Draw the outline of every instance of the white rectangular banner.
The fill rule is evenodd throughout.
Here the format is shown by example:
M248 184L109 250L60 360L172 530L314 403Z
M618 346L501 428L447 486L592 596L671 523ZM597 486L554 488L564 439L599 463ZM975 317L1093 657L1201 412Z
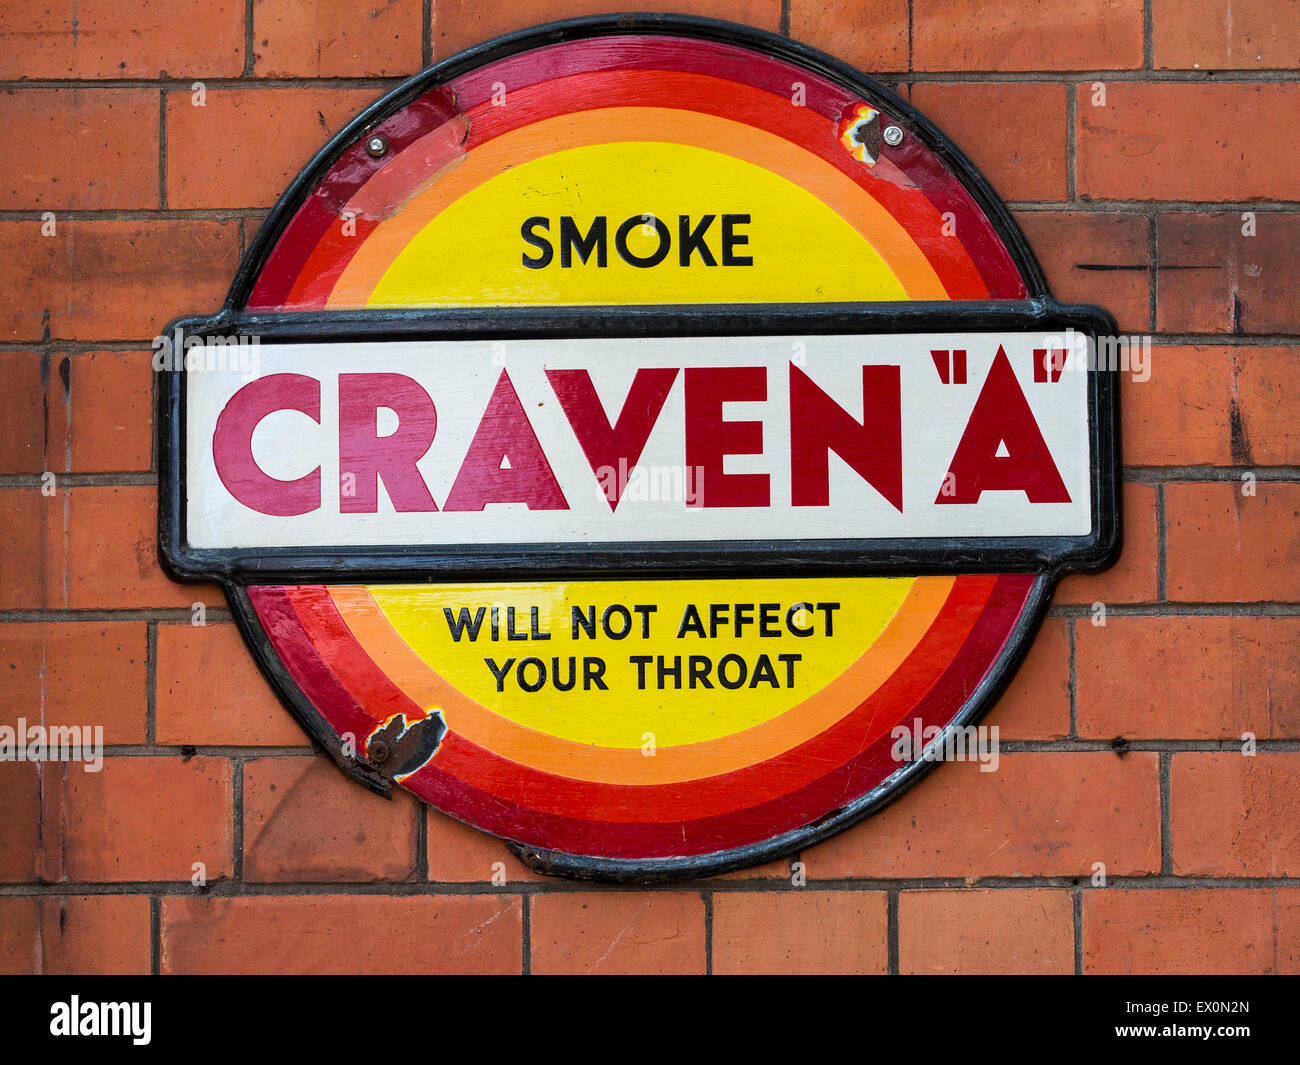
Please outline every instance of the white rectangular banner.
M1031 332L923 334L256 343L196 350L185 374L185 538L190 549L328 548L367 545L571 545L987 538L1079 537L1092 531L1088 373L1074 352L1066 359L1058 336Z

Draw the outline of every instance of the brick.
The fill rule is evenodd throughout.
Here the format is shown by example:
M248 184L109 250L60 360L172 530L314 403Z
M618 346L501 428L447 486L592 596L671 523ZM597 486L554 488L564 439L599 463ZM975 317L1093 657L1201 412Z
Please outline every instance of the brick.
M518 895L469 895L404 897L315 895L236 898L167 897L163 901L161 970L166 973L369 974L518 974L522 967L522 902Z
M144 743L146 739L146 625L142 622L63 622L59 623L13 623L0 625L0 673L5 682L0 688L0 723L12 725L22 716L28 725L102 727L104 744Z
M25 975L40 973L40 934L39 899L33 898L11 897L0 899L0 975Z
M0 489L0 609L18 609L43 606L46 561L44 528L46 512L46 502L39 489Z
M1289 83L1107 82L1105 104L1093 106L1093 82L1077 86L1076 192L1087 199L1217 201L1300 199L1300 147L1291 138L1239 135L1242 130L1292 129L1300 120L1300 85Z
M1158 324L1162 331L1188 333L1292 333L1300 319L1300 273L1293 250L1300 239L1300 213L1255 213L1255 236L1244 236L1248 223L1240 211L1223 214L1176 213L1161 216L1158 222Z
M415 877L417 806L410 794L395 788L391 802L347 778L334 764L322 758L277 757L251 760L244 767L244 878L250 881L359 882L411 880Z
M84 767L65 762L43 766L39 774L40 816L37 829L39 849L36 858L36 880L43 883L59 883L68 881L66 841L68 834L68 825L65 813L68 805L66 799L73 775L84 775Z
M1006 691L999 698L985 720L985 724L998 726L1000 740L1050 740L1068 736L1070 727L1068 619L1048 618L1044 622Z
M1157 69L1286 69L1300 66L1300 21L1279 11L1278 5L1266 0L1152 0L1154 28L1154 62Z
M1228 363L1227 385L1230 432L1218 436L1220 447L1227 441L1228 460L1234 463L1300 465L1300 431L1292 414L1300 400L1300 347L1252 347L1235 347L1229 357L1226 353L1222 356ZM1234 440L1231 431L1234 408L1240 425L1239 437Z
M1300 972L1300 891L1293 889L1187 888L1169 890L1110 888L1083 893L1083 966L1085 973L1159 975L1172 974L1256 974Z
M887 72L905 72L908 68L908 6L905 0L791 0L789 7L790 36L803 43L823 50L868 73Z
M221 622L197 626L183 624L159 624L157 633L156 694L156 737L158 744L208 746L305 746L309 742L306 733L276 696L261 673L235 625Z
M0 340L148 340L160 333L169 320L182 314L214 310L221 304L236 267L238 248L238 223L184 219L113 220L60 219L53 237L42 236L40 220L0 221L0 247L6 249L0 267Z
M99 773L88 773L74 767L69 773L63 818L66 826L65 852L68 878L75 882L167 881L190 882L194 862L204 862L206 879L210 884L232 873L232 778L230 762L218 758L108 757Z
M1111 311L1122 331L1146 334L1149 327L1149 282L1150 262L1147 219L1134 215L1093 212L1033 212L1020 212L1014 215L1042 266L1053 294L1062 301L1096 303Z
M135 78L203 76L228 77L242 73L244 50L244 0L47 0L39 14L20 0L0 2L0 79Z
M144 896L96 895L92 896L48 896L41 900L41 942L44 972L58 974L149 974L151 967L151 919L149 899Z
M888 967L887 905L885 892L822 892L801 889L796 891L719 893L714 898L712 936L714 974L884 974Z
M191 92L168 92L166 100L167 157L167 201L170 208L231 208L271 206L310 159L351 118L375 100L375 89L281 88L213 88L206 93L206 106L193 106Z
M705 970L705 914L703 900L694 893L588 892L533 895L530 915L532 972L539 974L702 974Z
M1248 731L1260 739L1293 739L1300 733L1300 618L1193 618L1112 618L1103 629L1081 623L1077 636L1078 730L1081 737L1108 739L1122 735L1130 738L1233 739Z
M245 233L244 248L250 248L268 217L268 212L244 212L242 216Z
M255 0L253 14L255 35L254 74L270 77L408 76L422 68L422 5L416 0L383 3L370 0Z
M136 486L82 486L61 488L50 509L48 592L50 604L75 608L189 607L196 600L220 606L224 601L216 586L172 582L162 571L157 558L156 489L150 485Z
M1111 875L1140 875L1160 869L1160 817L1156 754L1130 753L1122 758L1108 752L1001 752L998 771L983 773L974 761L943 765L879 814L804 853L810 880L849 877L1067 876L1090 874L1094 862L1103 861Z
M798 856L791 858L779 859L756 866L749 867L718 875L712 879L727 881L776 880L794 881L796 871L796 864L799 860Z
M1142 465L1291 465L1300 464L1300 433L1289 413L1300 400L1300 347L1224 346L1161 346L1153 349L1151 380L1125 388L1123 407L1124 450L1127 461Z
M148 471L152 464L152 442L153 373L150 352L95 352L55 356L50 369L49 431L48 436L52 467L62 471L83 473Z
M54 236L42 234L43 221L31 219L20 221L0 221L0 245L5 252L0 261L0 341L44 341L50 339L56 320L63 335L67 335L74 316L74 294L70 290L71 263L79 254L70 238L73 231L89 232L90 223L65 219L56 221ZM89 307L77 307L75 313L84 316L93 313Z
M493 883L493 877L503 875L506 883L525 882L547 882L549 878L533 872L509 852L504 842L431 808L424 807L427 824L427 845L428 877L431 881L449 883Z
M1237 751L1176 753L1172 758L1170 797L1173 867L1179 875L1254 877L1286 877L1300 874L1300 856L1293 813L1300 798L1300 756L1292 752L1260 752L1248 757Z
M960 147L990 181L1002 199L1010 201L1065 200L1067 193L1067 99L1065 86L1042 83L999 84L990 82L953 84L919 83L912 86L911 102Z
M1253 486L1254 495L1242 494L1251 486L1239 482L1217 483L1170 483L1166 487L1167 596L1174 601L1225 601L1230 602L1293 601L1300 597L1300 509L1300 484L1260 481Z
M1109 569L1093 574L1078 574L1065 578L1058 587L1054 601L1061 604L1126 603L1151 602L1157 600L1157 570L1158 548L1156 509L1156 488L1152 485L1127 482L1122 485L1123 541L1119 558Z
M0 179L0 210L80 210L157 208L158 204L159 111L158 92L144 89L81 89L11 89L0 92L0 123L16 143L40 144L41 152L15 152Z
M915 0L913 7L913 67L917 70L990 70L1005 71L1129 69L1143 66L1143 5L1141 0L1114 0L1103 5L1082 6L1063 0L1004 0L995 4L980 0Z
M0 474L36 473L44 471L44 388L42 380L41 356L33 352L0 352L0 380L5 381L5 388L0 391Z
M438 0L433 13L432 40L434 60L444 59L470 46L504 34L554 20L610 13L610 5L599 0L550 0L543 4L516 2L485 4L472 0ZM720 0L710 3L699 0L676 0L671 6L675 13L702 15L742 23L775 32L779 29L781 6L779 0Z
M1139 384L1122 377L1121 411L1124 460L1135 465L1158 465L1173 466L1223 462L1229 452L1228 390L1224 379L1224 368L1233 358L1234 348L1153 347L1150 380Z
M41 840L42 812L40 769L36 764L0 761L0 883L28 882L35 880L41 868Z
M898 900L899 972L905 974L1068 974L1074 972L1074 934L1073 901L1070 892L1057 889L937 890L900 892Z

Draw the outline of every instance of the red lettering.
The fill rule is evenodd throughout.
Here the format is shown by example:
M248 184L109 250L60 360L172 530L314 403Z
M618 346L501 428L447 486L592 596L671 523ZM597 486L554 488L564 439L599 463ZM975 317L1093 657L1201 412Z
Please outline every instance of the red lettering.
M339 374L339 436L340 512L345 513L376 513L378 508L378 483L381 478L396 512L421 512L438 510L416 464L428 451L436 431L437 419L434 404L425 389L410 377L395 373ZM398 428L383 438L378 433L378 409L389 408L398 416Z
M637 463L678 374L677 368L642 368L637 371L615 424L611 426L586 370L546 370L547 376L578 442L598 480L609 485L608 506L614 512L626 485L618 477L602 476L602 468L607 471L618 470L621 459L627 469Z
M725 421L722 416L723 404L729 402L765 400L767 395L766 369L762 367L724 367L720 368L689 368L685 370L685 452L687 465L699 471L698 505L706 507L768 507L770 498L769 476L762 473L724 474L725 455L761 454L763 449L763 427L761 421Z
M826 506L829 502L829 456L832 450L897 509L902 512L902 440L900 370L898 366L862 366L863 418L861 425L796 365L790 364L791 456L792 503L796 506Z
M271 516L296 516L316 510L321 506L320 465L304 476L288 481L269 476L257 464L252 453L252 436L258 424L271 413L283 410L297 411L320 423L321 390L319 380L299 374L275 374L247 383L232 396L217 419L212 444L214 463L219 478L233 497L248 508Z
M445 511L480 511L489 503L523 502L531 510L565 510L568 505L507 373L503 369L444 507Z
M951 489L941 488L935 503L977 503L984 490L1024 491L1031 503L1070 502L1070 497L1004 350L1000 346L955 453L945 480ZM1002 448L1007 453L1001 456L996 453Z

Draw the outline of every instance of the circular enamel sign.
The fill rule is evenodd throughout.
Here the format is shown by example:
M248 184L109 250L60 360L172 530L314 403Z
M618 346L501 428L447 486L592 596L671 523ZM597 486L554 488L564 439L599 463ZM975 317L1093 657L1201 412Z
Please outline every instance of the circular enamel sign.
M1118 549L1117 446L1111 377L1097 366L1098 339L1115 331L1104 311L1053 302L1024 240L986 183L934 128L891 93L829 58L781 38L712 21L640 16L576 20L501 39L434 66L379 101L332 140L286 192L245 257L224 310L172 324L161 348L162 557L174 576L222 581L251 651L290 709L349 774L382 793L396 783L448 814L506 840L534 868L566 875L636 880L715 873L792 853L868 815L965 743L1027 648L1060 572L1105 565Z

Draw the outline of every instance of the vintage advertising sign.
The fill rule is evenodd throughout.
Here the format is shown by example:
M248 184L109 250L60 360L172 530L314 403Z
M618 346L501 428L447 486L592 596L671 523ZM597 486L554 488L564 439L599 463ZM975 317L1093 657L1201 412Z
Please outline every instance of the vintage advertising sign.
M356 118L291 185L249 250L220 313L174 322L160 342L161 555L175 577L221 580L251 651L292 712L349 774L381 793L397 783L444 812L506 840L534 868L565 875L630 880L712 874L794 853L879 809L934 763L925 756L975 722L1011 677L1063 571L1103 567L1119 549L1114 376L1097 368L1097 341L1115 330L1104 310L1053 302L1024 239L988 186L931 125L888 91L827 57L781 38L710 20L641 16L575 20L500 39L426 70ZM917 737L900 758L897 729Z

